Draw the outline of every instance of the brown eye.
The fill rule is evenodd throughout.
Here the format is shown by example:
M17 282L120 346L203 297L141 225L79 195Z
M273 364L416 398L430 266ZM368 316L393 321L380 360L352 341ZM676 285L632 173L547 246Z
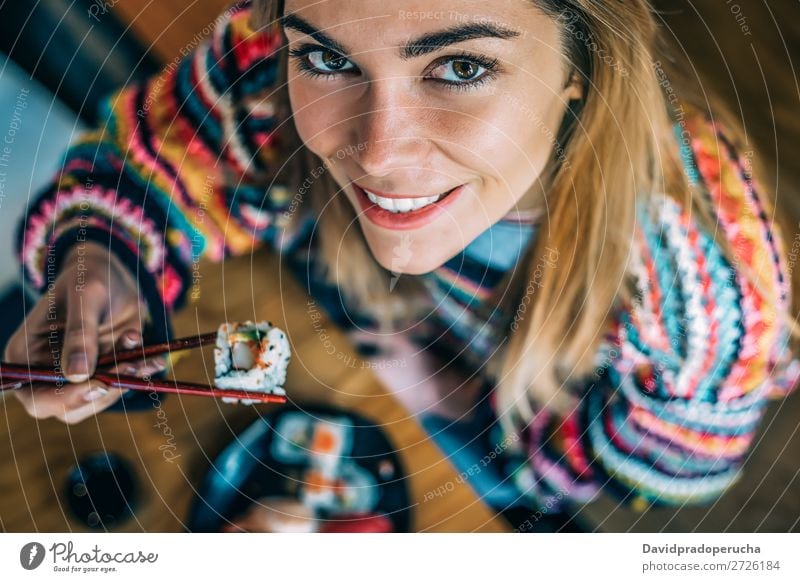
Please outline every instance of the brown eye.
M498 64L496 59L490 59L475 57L466 57L454 56L438 64L429 74L428 78L436 79L452 86L459 86L470 87L492 79L498 71Z
M453 61L452 66L453 71L458 78L462 80L470 80L475 76L479 69L475 64L467 61Z
M339 55L330 51L324 51L323 53L322 60L325 66L331 69L336 70L340 69L345 66L347 61Z
M313 67L321 72L328 73L349 70L353 68L350 62L345 58L339 54L333 51L325 49L310 52L307 57L309 64Z

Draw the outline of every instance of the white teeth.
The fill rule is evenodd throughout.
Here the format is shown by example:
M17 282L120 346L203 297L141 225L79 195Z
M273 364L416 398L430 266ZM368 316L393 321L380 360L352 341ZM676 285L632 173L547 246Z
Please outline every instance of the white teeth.
M414 208L415 204L415 200L405 199L394 199L394 207L396 211L401 212L406 212L410 211Z
M415 198L388 198L378 196L369 191L364 190L369 200L376 204L380 207L394 213L404 213L420 209L433 203L439 200L443 195Z

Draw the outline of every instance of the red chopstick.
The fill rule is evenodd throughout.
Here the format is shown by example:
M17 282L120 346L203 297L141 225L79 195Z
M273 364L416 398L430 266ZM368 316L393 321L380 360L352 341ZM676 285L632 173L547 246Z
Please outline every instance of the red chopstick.
M226 397L252 400L268 403L286 403L285 396L252 391L233 389L222 389L203 384L163 380L159 381L151 379L147 380L137 377L101 372L94 374L94 378L104 383L111 388L126 389L162 393L170 393L221 398ZM64 376L47 368L6 363L0 363L0 378L4 382L0 387L0 391L20 389L32 382L56 383L65 385L69 383ZM13 383L4 383L11 379Z
M121 350L103 355L98 359L97 367L101 368L115 365L122 362L141 360L148 356L162 355L162 354L216 344L217 332L212 332L205 334L177 339L170 342L165 342L142 346L126 350Z

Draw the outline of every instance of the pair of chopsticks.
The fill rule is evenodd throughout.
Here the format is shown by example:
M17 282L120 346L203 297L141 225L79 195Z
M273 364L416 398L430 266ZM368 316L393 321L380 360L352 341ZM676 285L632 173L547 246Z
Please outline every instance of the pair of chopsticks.
M109 353L98 358L97 371L92 377L112 388L162 393L169 393L220 398L236 398L271 403L286 403L285 396L253 391L218 388L204 384L164 380L145 379L134 376L121 375L100 370L125 362L142 360L149 356L155 356L177 351L212 345L216 342L217 332L201 335ZM49 368L1 362L0 367L0 391L20 389L34 382L68 385L66 377Z

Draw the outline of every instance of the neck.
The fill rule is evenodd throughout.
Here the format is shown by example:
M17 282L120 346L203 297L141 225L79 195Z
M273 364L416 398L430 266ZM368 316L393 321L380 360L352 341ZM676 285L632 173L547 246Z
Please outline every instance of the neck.
M505 217L507 219L528 219L541 217L545 210L545 202L541 184L537 181L518 202Z

